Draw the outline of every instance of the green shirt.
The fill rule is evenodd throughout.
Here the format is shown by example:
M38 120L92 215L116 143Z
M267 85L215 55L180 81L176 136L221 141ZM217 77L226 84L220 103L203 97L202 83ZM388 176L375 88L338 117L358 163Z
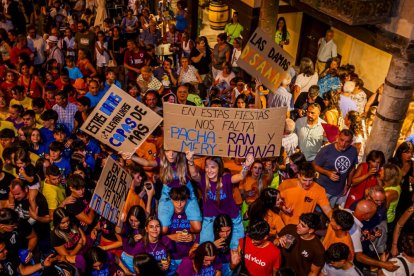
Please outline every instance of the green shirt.
M239 23L234 24L232 23L228 23L225 27L225 31L228 37L228 42L231 44L233 44L234 39L240 37L244 29L242 25Z
M398 198L392 202L390 204L388 209L387 210L387 223L392 223L395 219L397 205L399 201L399 198L401 193L401 189L400 185L396 185L398 186L383 187L385 191L389 190L396 191L398 194Z

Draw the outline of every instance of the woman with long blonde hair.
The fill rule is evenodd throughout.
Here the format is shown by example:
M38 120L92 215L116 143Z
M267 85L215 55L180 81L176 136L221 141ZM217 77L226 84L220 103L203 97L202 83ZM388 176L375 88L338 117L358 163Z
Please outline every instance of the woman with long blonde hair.
M226 214L230 216L234 224L232 239L231 237L230 248L234 250L238 248L238 242L244 235L241 213L239 208L236 204L232 193L233 185L245 179L254 160L253 155L249 154L246 159L241 172L237 174L232 175L224 172L224 164L221 157L207 157L205 161L205 169L201 173L194 165L193 152L188 152L187 155L189 169L192 179L198 183L203 195L203 220L202 229L200 235L200 243L208 241L214 242L213 222L216 217L221 214Z
M190 191L190 197L185 208L185 212L191 225L192 233L198 233L201 229L201 214L191 181L190 182L190 177L187 172L187 163L186 154L177 151L160 149L160 157L158 157L154 160L148 160L135 155L129 156L125 153L122 154L124 158L129 159L129 158L140 165L146 167L159 168L160 174L159 173L160 179L163 184L162 192L158 207L158 216L161 222L163 233L166 233L171 223L171 218L174 214L174 210L172 202L169 197L170 188L181 186L179 185L186 185Z

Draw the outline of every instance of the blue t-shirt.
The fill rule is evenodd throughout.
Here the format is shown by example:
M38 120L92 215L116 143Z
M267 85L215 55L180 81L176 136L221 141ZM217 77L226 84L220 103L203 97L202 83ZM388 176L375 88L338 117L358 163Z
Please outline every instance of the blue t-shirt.
M49 153L49 149L47 145L46 147L46 144L42 143L43 144L39 144L39 148L36 150L32 148L31 149L30 151L36 154L40 157L42 157L46 156L44 155Z
M323 174L319 174L319 178L315 181L320 185L325 188L327 194L331 195L336 196L343 192L344 187L349 173L355 167L358 162L358 158L357 152L355 147L349 146L345 151L341 152L337 150L334 143L321 148L316 157L314 161L317 165L322 167L330 171L336 171L340 173L340 180L336 182L330 180L327 176Z
M75 80L79 78L83 78L83 75L78 67L74 66L76 67L71 68L65 67L68 71L69 73L69 77L71 80Z
M89 92L85 94L85 97L89 98L91 102L91 107L95 107L102 98L104 96L104 92L102 89L101 92L100 90L96 96L93 95Z
M46 147L50 146L48 145L54 141L55 141L53 134L53 131L50 130L44 127L41 127L39 130L44 144Z
M92 156L93 158L95 154L97 154L101 153L101 149L98 144L96 140L92 138L91 138L87 145L86 146L86 154Z
M71 171L71 167L70 164L69 159L66 158L62 156L61 160L57 162L53 162L53 164L57 166L59 169L61 173L64 178L67 178Z

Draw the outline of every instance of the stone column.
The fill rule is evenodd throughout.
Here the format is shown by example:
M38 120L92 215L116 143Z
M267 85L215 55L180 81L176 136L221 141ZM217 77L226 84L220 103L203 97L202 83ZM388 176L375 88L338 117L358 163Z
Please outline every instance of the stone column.
M401 57L393 56L389 70L385 81L384 92L380 103L377 110L377 113L370 136L367 141L366 145L365 154L366 155L372 150L380 150L384 152L386 160L392 156L398 140L400 132L411 98L414 87L414 62L408 60Z
M278 13L279 1L277 0L262 0L260 9L259 26L263 31L272 37L274 37L276 30L276 25Z

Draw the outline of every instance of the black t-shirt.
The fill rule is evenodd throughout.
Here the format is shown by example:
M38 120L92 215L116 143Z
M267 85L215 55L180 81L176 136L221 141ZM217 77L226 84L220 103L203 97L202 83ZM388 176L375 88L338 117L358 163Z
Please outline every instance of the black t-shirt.
M72 231L68 230L67 232L66 230L66 235L69 237L69 241L67 241L63 238L59 237L55 234L55 231L52 231L51 236L51 243L52 247L58 247L64 245L65 249L69 250L73 250L76 246L81 238L79 231Z
M19 215L20 218L27 221L30 218L29 213L30 204L28 199L25 199L21 201L15 201L15 210ZM39 239L44 239L50 237L50 228L49 223L44 223L37 221L33 224L33 229L34 229ZM38 193L36 197L36 203L38 207L38 216L43 217L49 214L49 211L47 201L43 194Z
M209 51L207 51L206 54L206 56L201 58L199 62L196 63L196 62L191 61L191 64L197 69L199 74L202 75L209 73L210 68L211 58ZM191 52L190 55L190 60L192 57L196 57L200 55L200 52L194 47Z
M3 261L0 262L0 275L11 275L9 276L19 275L18 266L19 268L20 262L19 258L10 258L9 254L8 256L7 254L7 259Z
M284 227L279 234L279 238L286 234L289 234L295 237L295 240L293 244L288 250L284 248L281 250L286 262L286 266L294 269L297 275L308 275L311 269L312 264L313 264L321 268L324 264L324 259L323 255L325 250L320 240L316 236L311 240L305 240L300 238L296 231L296 225L291 224Z
M308 92L302 92L298 97L294 105L294 108L297 109L307 109L308 104L307 99L308 101ZM315 101L317 103L320 105L322 112L325 108L325 106L324 102L322 98L318 96ZM303 107L306 105L306 108Z
M15 177L9 173L3 171L4 175L3 179L0 180L0 200L7 200L9 195L10 189L10 184L13 179L15 179Z
M83 212L86 214L90 211L89 202L85 197L83 198L77 198L75 202L71 204L66 205L66 210L69 214L71 218L71 220L77 224L85 233L89 233L89 230L93 229L94 224L96 223L93 223L89 226L84 223L79 221L76 217L78 215ZM97 221L97 218L95 218L95 221Z
M123 63L123 51L126 47L126 43L124 39L120 37L119 39L115 39L115 40L111 37L108 42L108 50L113 52L114 57L118 65L122 65Z
M28 222L24 220L20 220L16 228L11 232L0 233L0 239L4 240L6 244L6 247L8 251L8 259L12 260L18 257L18 249L28 249L28 241L27 237L31 234L32 230L32 226Z
M83 49L87 51L90 56L91 54L91 57L94 53L96 37L95 33L91 31L86 31L88 32L80 33L82 32L77 32L75 35L75 41L77 44L78 49Z

